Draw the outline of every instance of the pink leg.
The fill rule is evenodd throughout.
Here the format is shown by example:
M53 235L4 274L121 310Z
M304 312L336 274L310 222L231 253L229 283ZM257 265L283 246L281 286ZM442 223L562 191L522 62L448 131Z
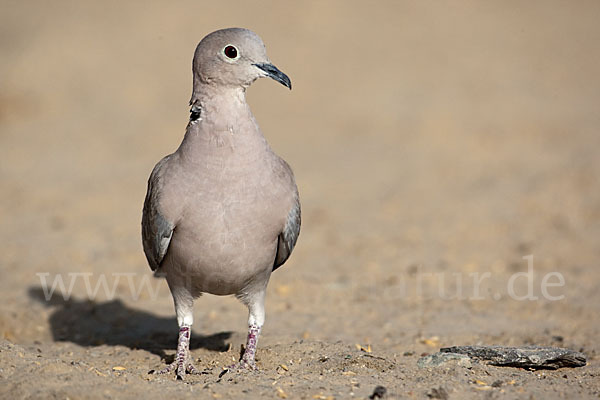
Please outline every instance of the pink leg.
M257 346L258 339L260 332L260 327L256 325L250 325L248 331L246 346L244 353L241 360L237 363L229 367L230 370L239 370L243 369L256 370L257 368L255 361L255 357Z
M177 351L175 360L164 369L154 372L157 374L165 374L176 370L177 378L183 380L185 376L186 372L192 374L198 374L199 372L193 364L189 350L189 346L191 333L190 327L185 325L180 327Z

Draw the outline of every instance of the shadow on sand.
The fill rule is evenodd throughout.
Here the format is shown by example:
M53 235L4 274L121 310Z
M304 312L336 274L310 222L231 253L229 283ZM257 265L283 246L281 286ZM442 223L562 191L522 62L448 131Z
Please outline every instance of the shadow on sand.
M172 361L172 356L167 356L163 350L175 350L177 345L178 326L175 318L169 318L159 317L147 312L128 307L119 300L115 300L99 303L89 300L80 300L74 299L64 300L62 294L55 292L47 301L41 287L31 286L28 291L29 296L47 306L54 309L48 321L55 341L69 341L82 346L117 345L127 346L131 349L142 349L158 355L167 362ZM223 332L208 336L191 335L190 349L204 348L213 351L226 351L228 347L226 340L231 337L232 332Z

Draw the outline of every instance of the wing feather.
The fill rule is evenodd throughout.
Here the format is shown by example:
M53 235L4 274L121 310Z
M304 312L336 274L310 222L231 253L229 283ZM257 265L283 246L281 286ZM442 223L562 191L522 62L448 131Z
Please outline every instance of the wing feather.
M168 160L172 156L167 156L160 161L154 168L148 181L148 188L144 204L142 218L142 239L144 251L151 269L155 271L159 268L168 250L175 226L173 222L168 220L159 212L162 190L161 178L163 170Z
M284 264L290 256L299 236L301 224L301 209L297 190L295 196L295 200L292 208L289 212L287 218L284 228L278 237L277 251L274 263L273 270L275 270Z

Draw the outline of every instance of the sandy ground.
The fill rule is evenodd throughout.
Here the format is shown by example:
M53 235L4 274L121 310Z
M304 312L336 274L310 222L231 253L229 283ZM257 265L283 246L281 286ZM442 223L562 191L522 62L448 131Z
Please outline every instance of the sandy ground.
M451 2L225 2L53 2L3 1L0 16L0 305L0 397L75 399L243 398L366 399L378 384L387 388L386 398L598 398L600 392L599 332L600 144L600 2ZM171 298L164 281L152 278L141 249L139 222L147 178L155 162L178 146L187 123L193 49L204 34L225 26L247 26L264 37L272 61L293 79L293 92L265 79L251 87L247 97L269 142L295 169L303 206L303 229L292 259L272 276L267 299L267 321L258 347L259 373L218 375L235 358L245 337L246 311L235 299L205 296L196 302L192 352L204 374L180 382L171 377L146 374L174 357L177 330ZM417 359L444 346L465 344L552 345L581 350L589 360L585 368L535 371L479 365L419 369ZM44 282L58 285L53 295L44 292Z

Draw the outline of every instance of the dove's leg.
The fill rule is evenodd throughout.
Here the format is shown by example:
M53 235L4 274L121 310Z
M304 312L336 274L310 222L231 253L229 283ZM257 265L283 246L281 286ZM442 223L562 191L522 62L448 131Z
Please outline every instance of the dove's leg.
M265 290L262 291L248 298L240 298L247 305L249 310L248 327L248 332L246 345L244 353L241 359L238 363L231 366L230 369L257 369L255 361L255 356L257 348L257 344L261 329L265 320L264 299L265 301Z
M184 380L186 372L192 374L198 374L199 372L193 364L192 358L189 349L191 334L191 327L193 323L193 298L185 288L176 288L170 285L174 301L179 329L179 333L177 351L174 361L165 368L155 373L160 374L170 373L175 370L178 379Z

